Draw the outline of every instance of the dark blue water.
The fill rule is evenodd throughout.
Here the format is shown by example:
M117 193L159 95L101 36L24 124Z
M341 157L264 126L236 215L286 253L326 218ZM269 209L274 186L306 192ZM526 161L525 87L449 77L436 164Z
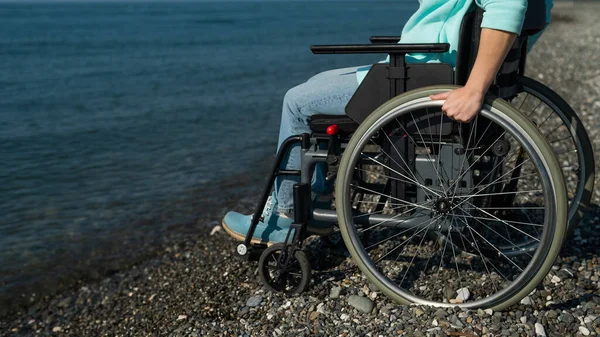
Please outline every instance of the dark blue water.
M376 62L384 56L314 56L308 50L310 44L367 43L369 35L398 35L406 19L416 9L417 1L321 2L272 1L157 3L88 3L0 4L0 306L9 305L84 275L99 275L147 249L168 231L184 227L202 226L202 214L213 211L242 185L256 185L261 179L243 179L264 168L265 159L275 151L281 101L286 90L322 70Z

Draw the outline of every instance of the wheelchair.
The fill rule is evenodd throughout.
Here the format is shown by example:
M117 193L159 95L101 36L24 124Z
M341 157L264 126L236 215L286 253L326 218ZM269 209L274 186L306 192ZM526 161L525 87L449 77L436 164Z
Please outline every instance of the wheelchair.
M311 281L311 267L302 243L312 234L308 224L313 221L334 223L333 236L340 235L353 260L369 281L390 298L402 304L416 303L429 306L504 309L528 295L549 272L569 231L576 227L590 200L594 181L594 160L590 140L575 112L561 97L540 82L525 76L527 38L546 24L526 25L505 60L479 114L470 123L457 123L441 112L442 101L432 101L428 96L451 90L466 82L477 52L482 11L478 9L464 16L461 28L456 67L442 63L408 64L404 55L411 53L443 53L449 50L449 44L403 44L398 36L371 36L371 44L311 46L314 54L335 54L384 53L390 55L389 63L374 64L346 107L346 115L315 115L310 122L311 133L289 137L281 146L244 242L236 247L237 254L249 260L258 258L259 276L267 289L288 294L302 293ZM294 186L294 220L285 242L267 247L250 243L276 176L299 176L301 181ZM317 164L327 166L327 182L334 187L332 209L312 209L310 180ZM293 145L301 147L301 166L299 170L280 169L284 156Z

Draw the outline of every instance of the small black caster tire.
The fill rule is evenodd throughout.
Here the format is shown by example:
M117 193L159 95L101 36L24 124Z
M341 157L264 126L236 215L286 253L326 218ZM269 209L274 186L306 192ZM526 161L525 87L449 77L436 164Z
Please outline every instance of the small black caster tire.
M288 294L299 294L306 290L310 282L312 273L310 263L307 255L304 251L296 250L291 258L287 267L283 271L279 266L278 260L282 253L283 244L278 243L267 248L260 257L259 262L259 276L261 281L268 290ZM293 249L288 245L287 250Z

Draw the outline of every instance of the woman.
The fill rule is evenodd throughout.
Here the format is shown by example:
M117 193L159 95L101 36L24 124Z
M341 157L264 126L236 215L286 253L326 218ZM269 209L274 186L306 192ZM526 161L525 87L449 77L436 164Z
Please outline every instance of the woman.
M527 10L528 0L420 0L420 8L407 22L401 34L403 43L450 43L449 52L442 54L417 54L407 55L407 62L440 62L456 64L456 51L458 44L460 25L465 14L477 5L485 10L481 25L482 29L477 57L467 82L464 87L445 93L431 96L432 100L445 100L442 110L450 117L459 122L467 122L474 118L480 109L485 94L489 88L515 39L521 31ZM334 114L343 115L347 104L370 68L366 66L332 70L317 74L306 82L289 90L284 98L278 147L290 136L310 132L308 121L313 114ZM253 237L252 243L275 243L284 241L289 228L293 221L293 185L298 181L292 178L283 177L277 179L275 193L268 200ZM235 212L228 212L222 222L225 230L236 239L243 241L250 226L252 215L245 215ZM313 190L318 196L313 202L318 202L319 195L328 192L324 182L322 170L316 169L313 181ZM300 160L299 148L295 147L289 152L284 160L283 166L287 169L298 169ZM308 230L315 233L329 230L332 224L318 224L312 223ZM552 0L546 0L546 22L549 23ZM541 32L530 38L529 47L539 38ZM319 208L329 208L329 205L319 205Z

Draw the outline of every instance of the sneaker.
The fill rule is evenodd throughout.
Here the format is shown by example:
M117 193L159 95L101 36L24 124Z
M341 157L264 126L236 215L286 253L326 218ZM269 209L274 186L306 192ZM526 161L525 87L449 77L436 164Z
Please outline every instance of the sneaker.
M294 220L282 214L273 213L273 198L269 197L263 210L262 216L256 227L251 240L251 244L265 244L269 245L284 242L288 233L290 227ZM235 239L240 241L244 241L249 230L253 215L244 215L233 211L227 213L222 221L222 225L226 232Z

